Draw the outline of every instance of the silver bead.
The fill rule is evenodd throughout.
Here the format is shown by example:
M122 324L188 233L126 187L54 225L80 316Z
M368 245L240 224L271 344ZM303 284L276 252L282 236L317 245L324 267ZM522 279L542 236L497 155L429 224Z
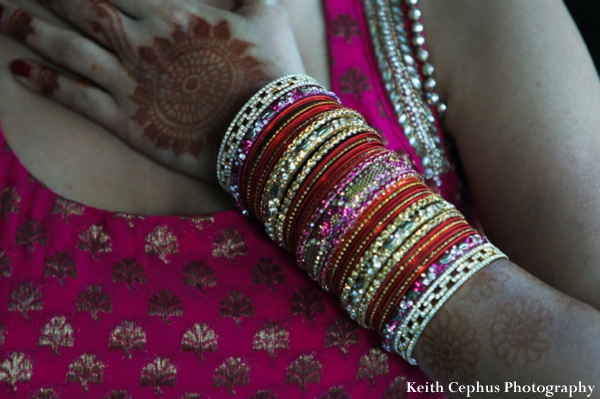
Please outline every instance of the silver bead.
M437 106L437 110L441 118L442 117L443 117L446 112L447 108L447 107L444 103L440 102Z
M425 38L423 36L419 35L415 35L413 38L413 44L416 46L423 46L425 42Z
M427 76L431 76L433 74L435 69L434 69L433 65L429 63L425 63L423 66L422 71L423 69L423 74Z
M421 78L415 77L410 80L415 88L420 89L422 88L422 83L420 79Z
M425 87L430 90L434 90L437 84L437 83L434 79L430 77L425 82Z
M415 23L412 29L414 33L419 33L423 32L424 28L423 24L419 23Z
M418 20L421 16L422 14L420 10L415 8L410 11L408 15L411 20Z
M406 0L406 4L407 4L411 6L415 6L418 2L418 0Z
M428 51L427 51L423 49L419 49L417 52L417 57L420 61L424 62L428 60L429 55Z
M403 56L404 60L407 64L412 65L414 64L414 59L409 55L407 54Z

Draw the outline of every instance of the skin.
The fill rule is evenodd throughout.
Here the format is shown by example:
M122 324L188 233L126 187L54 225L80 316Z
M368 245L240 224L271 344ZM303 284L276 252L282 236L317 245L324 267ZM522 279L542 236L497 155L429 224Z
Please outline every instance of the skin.
M499 384L510 379L547 384L569 384L578 379L590 384L598 380L600 351L597 338L600 327L598 311L572 298L578 298L598 308L596 250L592 237L599 219L591 206L597 190L595 181L583 180L583 171L594 170L593 156L600 149L593 134L599 97L598 80L578 34L560 2L520 2L484 3L466 0L451 4L423 0L422 4L440 94L449 105L445 125L457 145L484 227L494 242L536 276L562 290L562 294L508 261L498 261L465 284L433 319L414 353L421 366L433 379ZM63 196L112 210L171 214L225 210L219 189L205 180L191 179L185 165L160 156L160 151L177 152L172 143L156 147L157 139L136 147L145 157L123 145L114 136L19 88L7 75L0 75L0 89L9 89L0 101L0 112L10 144L28 169ZM322 9L317 1L302 3L313 18L303 18L300 2L290 1L291 20L306 72L329 84ZM55 111L71 117L76 124L51 134L47 120ZM38 78L42 69L35 67L30 78L19 81L27 87L42 93ZM141 103L129 97L135 90L133 85L120 106L138 111ZM23 104L33 104L43 112L35 118L24 118ZM103 148L87 158L65 152L65 147L85 151ZM157 49L148 37L132 47ZM277 72L298 72L299 66L293 61ZM159 37L170 37L177 31L171 26L160 31ZM137 145L113 127L106 126L133 146ZM582 78L575 83L565 81L565 73ZM17 47L3 62L16 58L22 47ZM95 199L89 193L97 192L100 181L104 192ZM108 36L101 32L96 40L109 42ZM149 125L135 119L139 130ZM170 170L152 161L148 157L168 165ZM82 166L89 175L76 175ZM14 42L5 41L0 46L14 46ZM58 80L61 89L69 80ZM260 62L260 50L252 55ZM577 191L578 198L565 194ZM55 91L49 95L60 102ZM233 5L219 2L225 9ZM564 110L565 104L577 104ZM128 68L124 50L123 63ZM562 173L547 173L555 169Z

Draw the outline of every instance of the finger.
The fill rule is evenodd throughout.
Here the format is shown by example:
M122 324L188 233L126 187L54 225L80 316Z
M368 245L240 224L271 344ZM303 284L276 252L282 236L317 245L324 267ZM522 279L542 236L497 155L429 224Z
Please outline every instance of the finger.
M270 15L274 13L278 13L283 12L283 7L280 0L237 0L239 7L237 11L238 14L243 15L252 20L265 17L266 15Z
M43 0L43 3L59 16L68 21L117 54L118 57L130 65L135 64L135 57L136 53L130 39L136 30L136 21L128 17L124 14L114 5L106 0ZM124 5L129 3L123 0L120 4Z
M112 91L114 82L122 82L126 72L122 65L116 57L96 44L80 35L57 27L33 16L23 9L4 3L0 3L4 8L4 14L0 19L0 31L14 38L23 42L34 51L63 67L92 80L99 85Z
M107 128L112 128L118 119L119 109L113 98L108 94L84 81L69 78L61 74L54 69L36 62L18 60L11 63L10 68L15 78L22 84L33 91L45 96Z

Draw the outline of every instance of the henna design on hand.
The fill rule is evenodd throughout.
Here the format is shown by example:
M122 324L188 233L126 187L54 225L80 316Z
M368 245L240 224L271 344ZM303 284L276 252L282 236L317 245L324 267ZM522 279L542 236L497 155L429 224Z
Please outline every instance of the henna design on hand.
M122 20L114 6L109 3L105 0L91 0L91 8L95 11L99 18L108 19L107 30L104 25L97 21L90 20L86 21L90 24L94 32L102 34L108 44L121 58L126 65L131 65L135 64L135 52L125 32L123 25Z
M41 94L45 96L49 96L53 94L55 90L59 89L59 85L58 80L60 76L58 72L50 68L44 66L40 66L36 82L39 88Z
M466 318L457 313L442 309L428 326L421 338L420 343L426 368L430 370L435 378L447 383L452 381L461 382L467 382L475 379L475 368L479 361L479 353L481 345L477 337L477 333Z
M538 361L546 351L550 349L551 334L550 329L554 321L549 309L540 301L530 298L518 297L512 302L506 303L503 309L498 312L490 328L491 334L491 344L497 356L505 361L505 365L524 367L528 364Z
M484 270L476 274L469 283L463 286L463 287L458 293L459 298L463 299L467 299L472 303L476 304L483 300L486 301L492 298L495 292L499 292L503 290L506 283L510 280L510 276L502 271L495 269Z
M32 24L32 18L30 14L25 11L21 9L17 9L12 15L7 23L7 27L6 31L9 36L19 41L24 42L29 34L35 33Z
M212 26L202 18L194 17L193 23L187 27L178 26L172 35L172 41L156 37L152 47L138 47L140 63L131 73L138 86L130 99L140 107L132 118L144 128L144 136L156 142L157 148L172 149L177 156L187 153L199 157L206 141L218 143L239 102L247 99L252 93L245 93L248 88L256 87L268 79L260 68L260 63L246 52L252 44L232 38L228 23L224 21Z

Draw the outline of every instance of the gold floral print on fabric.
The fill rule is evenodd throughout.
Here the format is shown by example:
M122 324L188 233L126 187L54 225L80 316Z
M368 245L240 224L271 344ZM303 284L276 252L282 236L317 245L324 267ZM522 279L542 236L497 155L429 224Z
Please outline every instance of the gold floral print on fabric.
M51 213L54 214L60 214L65 222L70 223L71 219L71 216L82 216L84 211L84 207L77 203L67 200L63 198L57 197L55 200Z
M45 261L44 276L51 277L56 277L60 283L64 285L66 277L75 278L77 277L77 269L75 260L69 256L67 252L58 252L49 258Z
M111 299L108 293L104 292L100 286L90 286L78 294L77 309L78 312L89 312L94 320L98 320L98 312L112 313L112 304Z
M249 382L249 375L250 369L247 364L243 362L240 358L236 358L230 357L221 365L215 370L213 381L213 387L225 387L230 394L235 394L234 387L237 386L247 386Z
M285 383L288 384L292 384L296 383L299 384L300 388L305 391L307 383L320 383L322 376L322 363L315 359L313 354L306 354L300 356L288 366L286 370Z
M168 255L179 254L178 241L176 236L171 232L167 226L157 226L146 238L145 253L158 255L158 256L165 264L169 263Z
M193 327L185 332L182 339L182 349L184 352L191 351L195 352L199 360L204 360L203 352L216 352L218 348L218 344L217 341L218 337L214 330L213 330L205 323L200 324L196 323Z
M125 220L130 228L133 228L135 225L135 220L145 220L145 216L128 214L118 212L114 214L113 218L120 218L125 219Z
M57 394L53 389L49 388L41 388L30 398L33 399L59 399L58 395Z
M257 392L256 395L253 396L249 399L276 399L276 397L272 394L270 390L261 390Z
M15 187L5 187L2 192L0 199L0 214L5 222L8 218L9 213L18 213L20 208L20 204L21 198L17 192Z
M352 68L347 70L344 74L340 76L339 80L339 84L340 92L344 94L352 94L357 99L362 99L363 97L362 93L366 92L371 90L371 85L369 81L368 76L362 71L358 68Z
M113 267L113 282L124 282L131 290L135 290L134 283L142 284L146 284L147 278L144 267L137 263L135 259L131 258L124 258L119 262L115 263Z
M6 329L5 328L1 323L0 325L0 346L2 346L4 344L5 338Z
M43 309L43 304L41 292L30 282L23 283L11 293L8 309L10 311L17 312L21 312L26 319L30 317L28 313L31 311L39 311Z
M66 322L66 318L62 316L54 317L42 328L39 340L38 345L43 346L50 346L55 354L60 354L59 349L60 346L67 347L72 347L74 343L73 328L70 324Z
M102 384L103 382L104 369L106 366L103 362L99 360L95 354L90 354L86 353L73 361L69 366L66 379L68 383L79 383L84 390L84 391L88 391L89 387L88 384L94 383L95 384Z
M311 321L315 321L313 313L325 313L324 298L311 287L300 287L297 291L291 298L290 303L291 312L293 315L298 314L303 314Z
M162 387L174 387L176 384L176 380L177 368L171 363L169 359L157 357L153 362L148 364L142 369L140 381L140 385L153 387L156 394L162 394Z
M280 349L289 349L289 331L282 326L276 321L271 322L266 322L265 326L254 335L253 344L253 350L265 350L272 357L276 357L276 351Z
M215 287L217 284L217 279L214 270L204 264L205 263L200 261L198 262L193 261L183 269L182 276L183 284L187 286L194 286L202 293L206 293L205 288L208 287Z
M375 377L385 375L388 373L388 354L378 348L373 348L366 354L360 358L358 370L356 376L357 380L362 379L368 379L372 385L375 385Z
M343 37L348 44L352 44L353 40L351 39L354 37L359 37L362 35L359 23L356 19L352 18L349 14L339 14L331 23L332 32L334 36Z
M12 273L11 260L6 253L6 250L1 250L0 253L0 277L10 277Z
M30 359L22 352L12 352L9 357L5 358L0 365L0 382L7 382L14 392L17 390L16 382L29 382L31 378L33 365Z
M340 386L336 387L331 387L327 393L319 397L319 399L350 399L350 395L344 391L344 390L343 386Z
M111 238L107 233L103 231L103 226L97 225L93 225L79 235L79 249L90 252L93 257L97 260L100 253L109 253L112 251Z
M126 391L122 390L113 390L115 391L111 391L110 394L105 395L104 398L105 399L132 399L127 393Z
M223 299L220 303L219 316L222 317L232 317L237 324L241 324L241 317L250 317L254 316L255 309L252 300L240 291L231 291L228 296Z
M26 245L31 252L35 251L35 247L34 244L46 245L47 241L47 232L45 228L39 224L38 219L30 219L23 224L17 229L17 233L15 241L15 244L20 245Z
M272 291L276 291L276 284L284 284L286 281L286 277L282 267L274 263L273 259L267 258L263 258L252 268L252 279L254 284L264 284Z
M394 379L390 385L384 392L382 399L408 399L407 382L407 378L404 376L399 376Z
M200 231L204 229L208 224L210 224L214 223L214 216L212 215L203 215L199 216L184 216L180 217L180 220L187 220L191 221L197 230Z
M237 230L233 228L225 229L225 230L216 237L213 242L213 257L225 257L232 262L237 263L234 259L235 256L247 255L247 247L243 235L239 234Z
M162 290L148 300L148 314L151 316L160 316L166 324L171 324L170 317L181 317L183 314L183 303L180 298L175 295L169 290Z
M109 342L109 348L113 350L123 349L130 360L132 356L130 352L134 349L142 351L145 350L147 341L146 334L142 328L138 326L136 322L131 320L124 320L121 325L119 325L111 332Z
M327 328L326 335L326 348L330 348L337 345L344 354L348 354L348 349L351 345L355 345L359 343L358 325L347 317L341 316Z

